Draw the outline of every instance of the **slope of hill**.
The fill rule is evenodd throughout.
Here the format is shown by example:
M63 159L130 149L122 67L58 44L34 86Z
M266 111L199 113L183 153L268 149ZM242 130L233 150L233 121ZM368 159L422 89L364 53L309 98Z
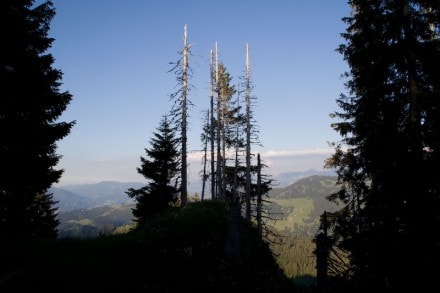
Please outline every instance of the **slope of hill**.
M311 236L315 234L319 226L319 216L325 211L335 211L337 207L334 203L329 202L325 197L337 191L340 188L336 185L336 177L330 176L325 176L316 175L304 178L284 188L274 188L269 193L269 204L267 208L275 220L268 220L268 224L272 226L285 235L296 234Z
M283 188L276 188L272 189L269 196L272 198L288 199L291 198L322 198L328 195L337 191L339 187L335 185L337 177L331 176L314 175L303 178L288 186Z
M323 170L319 171L319 170L310 169L310 170L299 172L294 171L282 173L272 178L275 180L275 186L277 186L277 188L282 188L290 185L296 182L301 179L316 175L323 176L336 176L336 172L328 170Z
M135 204L124 204L126 205L104 206L87 209L80 209L59 213L58 218L60 220L60 224L58 227L58 238L90 238L117 233L126 232L133 226L133 220L132 209Z
M0 292L188 292L298 292L281 271L267 245L259 239L254 228L247 225L242 225L241 242L241 261L238 265L225 257L225 245L227 234L227 208L223 203L210 201L189 204L181 208L174 208L155 219L145 231L84 240L37 241L22 243L0 242L0 257L2 264L0 271Z
M269 194L269 204L265 207L278 219L274 221L267 221L267 223L277 229L284 240L281 245L271 245L271 249L278 255L277 260L288 277L303 280L309 284L313 284L316 275L315 266L315 257L313 253L314 246L312 239L318 229L319 217L324 211L334 211L337 207L324 198L339 188L335 185L337 177L325 176L311 176L297 181L293 184L283 188L274 188ZM131 204L126 205L98 207L87 210L83 209L60 213L59 217L61 221L59 228L59 238L91 238L121 232L127 232L132 224ZM191 223L196 230L198 223Z

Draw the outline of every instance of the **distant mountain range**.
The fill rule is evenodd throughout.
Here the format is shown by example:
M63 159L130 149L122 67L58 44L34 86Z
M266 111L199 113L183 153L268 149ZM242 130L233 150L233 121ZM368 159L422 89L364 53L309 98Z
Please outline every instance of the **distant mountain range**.
M102 206L89 209L76 209L71 211L61 212L57 215L60 222L58 229L58 234L59 238L93 238L102 235L122 232L126 232L131 228L134 223L132 220L133 219L132 210L135 204L124 204L122 205Z
M146 185L146 183L134 182L103 181L98 183L90 184L85 184L71 185L59 187L53 187L48 191L53 194L54 200L58 202L57 205L59 212L63 212L78 209L88 209L101 206L110 205L114 205L131 204L135 202L124 193L130 188L140 188ZM292 184L301 179L315 175L326 176L333 176L336 174L331 171L318 171L313 169L303 172L287 172L273 177L274 181L274 189L282 188ZM188 187L189 194L192 195L196 193L201 194L201 182L191 182Z
M128 183L112 182L108 181L95 184L72 185L53 189L54 199L59 201L58 217L61 223L58 227L60 238L81 238L94 237L104 234L123 232L128 230L133 224L132 210L134 203L124 192L130 188L138 188L144 186L144 184L134 182ZM267 211L277 219L271 225L285 234L293 233L311 235L317 231L320 215L325 211L332 211L336 210L336 205L326 200L326 196L337 191L336 176L314 175L299 179L286 187L273 188L268 195ZM292 172L298 179L302 174Z
M145 183L133 182L125 182L127 183L112 181L105 181L95 184L85 184L73 185L58 187L53 187L48 191L53 194L53 198L57 203L58 211L61 212L69 211L77 209L88 209L101 206L110 205L117 205L130 204L134 202L125 192L130 188L139 188L146 185Z
M336 176L316 175L306 177L302 178L287 186L282 188L273 188L270 193L270 197L282 199L305 198L324 198L329 195L339 190L339 188L336 184Z
M319 171L317 170L311 169L306 171L300 172L288 172L282 173L276 176L273 176L273 179L275 179L274 185L278 188L282 188L290 185L301 179L315 175L326 176L336 176L336 172L328 170L323 170Z

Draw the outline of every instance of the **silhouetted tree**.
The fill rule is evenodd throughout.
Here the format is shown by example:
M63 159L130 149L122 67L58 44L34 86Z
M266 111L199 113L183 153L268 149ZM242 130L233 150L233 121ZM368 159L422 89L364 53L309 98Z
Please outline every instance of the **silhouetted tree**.
M72 97L70 93L60 91L62 72L52 67L54 60L53 56L47 52L54 40L48 37L50 23L56 12L50 0L34 7L34 0L5 0L0 3L0 32L2 39L0 58L0 135L0 238L56 237L57 220L52 196L46 192L62 176L63 170L54 169L61 157L56 154L57 142L69 134L75 122L62 122L58 120L67 107Z
M203 201L205 198L206 182L210 176L207 174L208 154L208 146L210 131L210 112L208 109L206 112L206 119L203 123L203 131L201 135L201 140L203 144L203 154L202 161L203 165L202 178L202 191L201 200Z
M179 140L175 135L175 129L173 129L167 116L163 116L159 126L150 141L150 148L145 149L147 157L141 157L142 166L137 168L138 173L145 177L148 181L147 185L139 189L131 188L125 193L136 201L136 206L133 210L133 215L135 216L138 228L144 227L148 220L156 214L167 209L177 202L179 192L178 187L180 158L180 154L177 149Z
M189 57L191 54L190 49L191 45L188 43L187 34L187 27L185 24L184 28L183 47L180 53L181 57L178 61L174 63L174 67L170 70L176 74L178 85L180 86L179 90L172 94L170 98L174 100L174 105L172 109L172 114L175 121L176 125L180 131L180 138L179 140L181 148L181 181L180 194L181 192L180 200L182 205L187 204L187 133L188 125L187 118L189 117L188 110L189 106L192 104L188 97L191 87L189 82L191 75L191 68L189 65Z
M256 98L252 94L253 86L252 82L250 61L249 52L249 46L250 45L246 44L246 56L245 75L244 79L245 97L245 113L244 117L245 121L245 144L246 148L245 155L246 166L246 170L245 199L245 216L247 220L251 220L251 209L252 187L252 164L251 160L253 155L251 150L253 144L260 144L258 133L258 128L256 123L254 119L254 114L253 107L255 106L255 102Z
M440 177L432 172L439 166L440 72L440 44L439 39L440 1L378 0L355 0L349 2L352 8L352 15L344 19L349 26L343 36L348 41L339 48L350 68L346 85L350 95L342 95L337 101L342 111L333 115L341 120L332 126L343 138L341 143L335 145L336 152L327 162L328 166L337 169L339 181L344 187L330 198L346 205L330 218L329 229L334 245L349 252L353 284L363 290L392 290L407 288L411 283L418 287L436 282L440 252L440 225Z
M226 200L226 160L226 150L231 148L234 149L234 143L237 141L235 137L237 120L236 115L240 108L235 105L235 101L232 99L236 91L235 86L231 85L232 78L227 71L225 66L219 61L217 44L216 42L215 59L215 67L212 60L213 57L211 52L211 87L212 91L210 97L211 120L209 130L209 135L203 135L211 140L211 189L215 189L212 193L213 197L217 199ZM214 159L213 142L215 142L216 148L216 154ZM213 101L214 91L216 99L215 104L215 110ZM213 161L214 161L215 159L215 171Z

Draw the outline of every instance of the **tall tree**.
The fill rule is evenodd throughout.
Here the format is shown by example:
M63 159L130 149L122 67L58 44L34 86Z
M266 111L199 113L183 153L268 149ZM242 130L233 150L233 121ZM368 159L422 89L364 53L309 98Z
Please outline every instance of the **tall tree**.
M220 83L220 67L219 56L218 45L219 44L215 43L215 81L216 103L216 132L215 130L216 136L215 135L216 145L216 189L215 193L217 198L224 200L225 199L223 187L224 176L223 159L221 150L222 140L222 132L223 118L222 109L224 109L223 104L222 93Z
M62 72L52 67L54 60L53 56L47 52L54 40L48 36L51 21L56 13L51 1L47 1L35 7L33 0L5 0L0 3L0 33L2 37L0 60L0 130L1 135L0 144L0 239L11 238L56 237L58 224L52 196L46 191L62 177L63 171L55 168L61 158L56 152L57 142L69 134L75 122L62 122L58 120L72 99L71 93L60 91Z
M248 221L251 219L251 164L251 139L253 131L251 103L252 96L251 95L252 87L251 80L251 76L249 56L249 47L246 43L246 58L245 81L245 89L246 111L246 159L246 173L245 196L245 216Z
M158 213L167 209L177 202L178 198L178 188L180 157L178 149L179 139L175 137L175 131L171 125L168 116L163 116L159 126L150 141L150 148L145 150L147 157L141 157L141 167L137 168L138 173L145 177L148 181L147 185L139 189L130 188L126 193L130 197L136 199L136 206L133 210L133 215L135 216L138 228L143 228L150 218Z
M440 257L440 236L436 231L440 231L440 177L433 174L434 167L439 165L440 73L440 1L380 0L354 0L348 2L352 8L352 15L344 19L348 26L347 31L343 35L347 43L340 46L339 50L350 67L347 85L349 95L342 95L337 101L342 110L333 115L341 120L332 126L343 138L340 144L336 144L336 153L328 160L328 166L337 169L339 181L343 186L342 190L330 198L345 204L343 209L329 218L334 219L328 226L336 245L349 252L350 262L354 282L358 288L393 290L405 288L414 280L420 286L434 282Z
M240 118L236 118L239 113L239 108L237 104L237 100L232 99L237 92L235 86L231 84L232 78L223 63L219 62L217 68L217 93L218 103L217 101L218 112L216 124L218 137L217 140L218 145L217 148L218 153L217 154L217 173L219 173L217 185L217 189L219 190L219 198L225 200L226 198L226 189L228 184L233 182L226 179L227 158L227 150L231 149L234 150L236 143L241 141L236 134L236 125L240 123Z
M201 200L203 201L205 198L206 182L210 176L207 174L208 152L208 143L210 140L209 135L210 137L210 111L208 110L207 109L205 119L203 122L203 131L201 136L201 140L203 144L203 154L202 161L203 165L202 176L202 189Z
M176 75L180 89L171 95L171 98L174 99L175 103L172 111L178 127L179 127L181 134L180 138L181 152L181 185L180 190L181 194L180 198L182 206L187 203L187 129L188 108L191 104L188 98L190 87L189 80L191 76L190 72L191 70L189 65L190 45L188 42L187 33L187 27L185 24L184 28L183 47L180 53L181 57L170 71L173 71Z
M214 62L214 53L211 49L210 54L210 111L209 109L210 115L210 124L209 131L211 162L211 198L214 199L216 198L216 194L215 189L216 185L215 162L215 131L214 100L215 77Z

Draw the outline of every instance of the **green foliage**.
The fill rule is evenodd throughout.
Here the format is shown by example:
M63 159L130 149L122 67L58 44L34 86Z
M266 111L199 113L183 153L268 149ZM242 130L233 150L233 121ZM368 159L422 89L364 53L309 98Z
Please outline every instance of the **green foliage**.
M275 215L274 220L268 220L268 223L273 225L276 229L280 231L287 230L292 230L299 231L307 233L308 229L306 226L306 222L309 218L312 211L314 209L313 200L306 198L296 198L294 199L273 199L274 203L281 207L282 215L276 216ZM317 226L315 222L312 230L315 230ZM273 206L269 203L268 207L269 209Z
M0 132L2 137L0 147L1 174L0 179L0 239L13 238L55 237L57 223L51 197L47 192L51 185L59 180L64 170L55 170L60 158L56 153L56 142L69 134L74 122L62 122L58 120L69 103L72 97L69 92L60 92L62 72L53 68L54 57L46 52L52 45L53 39L48 37L49 26L55 12L51 1L35 6L32 1L15 1L7 0L0 3L0 33L2 37L2 52L0 60Z
M157 213L167 209L177 202L178 198L178 188L177 188L179 168L179 151L177 150L178 140L175 136L174 130L171 126L167 116L164 116L156 132L150 142L151 146L150 149L145 149L147 157L141 157L142 166L136 170L142 175L149 181L148 185L139 189L131 188L125 193L136 200L136 206L133 210L133 214L139 228L144 227L148 220Z
M312 237L287 235L282 237L282 241L281 244L275 243L271 244L271 248L276 257L278 263L283 270L287 277L291 278L299 285L316 285L316 258L314 254L315 246Z

